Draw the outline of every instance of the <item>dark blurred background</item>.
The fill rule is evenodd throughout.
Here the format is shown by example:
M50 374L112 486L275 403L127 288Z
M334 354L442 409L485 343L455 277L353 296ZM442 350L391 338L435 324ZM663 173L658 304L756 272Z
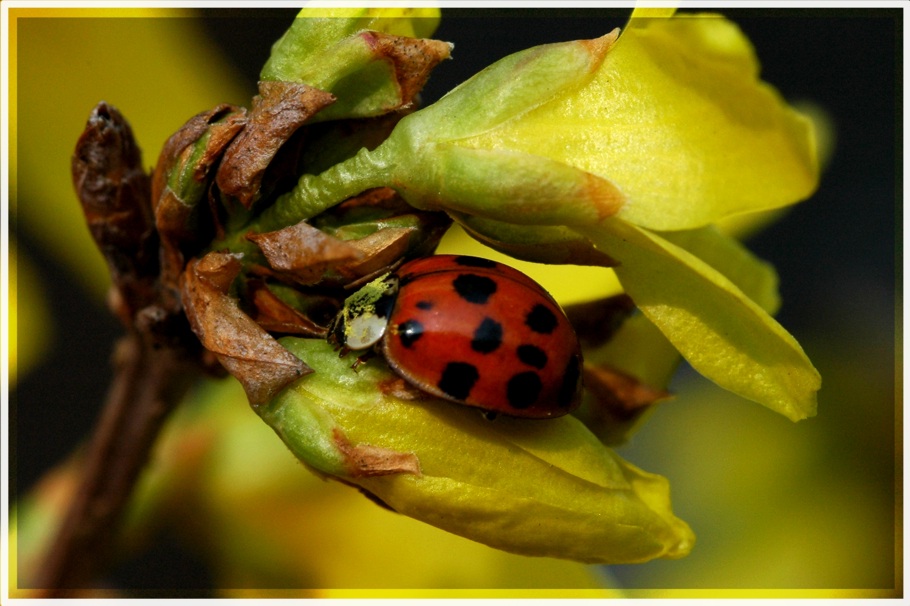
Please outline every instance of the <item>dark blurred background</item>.
M801 342L823 377L818 417L796 424L723 393L683 368L674 387L681 397L659 408L621 454L643 468L670 478L677 515L691 523L700 541L688 559L613 568L617 580L629 587L779 587L783 588L892 587L895 582L901 480L901 356L900 337L902 254L902 11L878 9L717 9L740 25L756 48L764 78L793 102L812 102L826 112L835 128L836 144L817 193L747 243L751 250L778 268L783 305L777 319ZM56 302L53 320L57 343L35 369L21 377L11 397L12 499L28 490L44 472L63 459L90 432L108 385L110 346L121 330L96 301L79 295L85 290L24 231L16 234L20 252L38 266L47 298ZM512 52L543 42L595 37L625 23L629 10L444 9L442 23L434 37L456 43L452 60L440 64L422 96L428 104L489 63ZM296 9L212 9L201 11L204 28L254 92L258 72L271 47L296 14ZM166 566L170 581L198 588L208 577L203 562L167 541L118 572L125 586L141 586ZM20 184L19 206L27 206L29 192ZM828 543L811 545L818 537L828 537ZM80 344L77 356L66 343Z

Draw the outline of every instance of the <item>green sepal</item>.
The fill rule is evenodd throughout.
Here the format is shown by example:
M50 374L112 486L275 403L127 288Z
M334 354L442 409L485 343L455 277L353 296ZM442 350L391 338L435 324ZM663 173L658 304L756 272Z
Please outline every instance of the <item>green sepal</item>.
M450 143L441 143L419 151L411 163L394 163L392 178L402 196L415 207L430 210L442 210L476 215L495 220L528 225L570 225L589 224L616 213L623 202L622 193L608 180L545 157L513 152L464 148Z
M304 8L300 11L290 27L272 46L271 53L260 73L260 79L305 82L320 87L317 83L332 78L337 64L331 61L331 53L337 51L337 46L358 32L368 30L415 38L429 38L439 25L439 9L385 9L381 8L323 9Z
M435 103L403 119L397 136L417 142L452 142L486 132L584 84L592 78L618 36L617 30L598 39L539 45L517 52L503 58L479 72L449 92Z
M304 8L285 33L273 46L271 54L260 74L260 79L300 82L333 94L338 99L335 103L312 118L311 122L376 116L409 106L413 94L407 81L413 74L405 73L399 58L394 58L380 40L385 36L395 36L392 53L402 51L405 55L426 59L429 70L440 60L448 56L450 45L432 40L415 40L415 33L432 33L438 23L438 10L404 9L310 9ZM407 43L433 49L426 52L405 50ZM416 60L407 67L418 65ZM426 76L419 75L417 82Z

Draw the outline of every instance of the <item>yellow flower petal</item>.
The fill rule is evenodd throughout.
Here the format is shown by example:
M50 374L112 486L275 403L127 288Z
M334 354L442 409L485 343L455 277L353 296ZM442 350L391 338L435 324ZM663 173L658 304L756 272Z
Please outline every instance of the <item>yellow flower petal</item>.
M503 550L526 555L555 557L591 563L627 563L687 555L695 540L689 527L671 513L668 483L664 478L643 472L619 458L572 416L541 422L501 417L491 422L475 411L430 398L406 401L393 394L396 378L378 358L360 365L355 373L323 340L285 338L281 342L317 371L292 385L268 405L256 410L300 459L316 469L366 489L395 510L448 531ZM344 448L330 446L344 436ZM412 458L402 466L399 458Z
M647 317L653 321L696 370L726 389L764 405L796 421L815 414L821 378L795 339L727 277L694 255L653 233L613 218L598 227L580 230L602 251L623 261L615 270L626 291Z
M654 19L671 18L676 12L676 7L649 7L637 5L633 10L625 29L641 27L646 27Z
M560 591L559 597L622 597L600 570L570 561L520 556L496 550L383 509L341 483L325 482L302 467L250 409L243 391L235 380L210 381L170 421L128 513L122 537L128 553L141 550L163 525L191 547L205 545L199 554L209 568L219 597L353 597L352 592L363 592L359 597L424 597L419 591L437 590L439 597L501 597L498 591L538 588ZM69 463L58 470L11 509L10 534L11 592L22 598L33 596L34 590L16 589L17 583L26 586L76 486L79 467ZM459 593L475 589L473 596Z
M660 233L661 237L693 254L729 279L749 298L770 314L775 314L780 306L777 273L772 265L757 258L737 240L723 233L713 226L707 226L699 229Z
M774 89L757 79L758 65L748 41L733 23L721 17L653 19L646 27L626 29L591 82L486 133L461 141L461 145L486 149L505 149L546 156L611 180L628 200L617 215L630 222L656 230L688 229L708 224L730 215L784 206L807 197L816 188L818 172L811 123L786 105Z
M621 293L622 288L612 270L604 267L573 265L554 265L520 260L489 247L470 236L457 224L452 226L441 241L437 250L437 254L465 254L483 257L500 262L515 268L530 276L541 285L563 305L591 300ZM534 229L527 226L520 226L520 230Z

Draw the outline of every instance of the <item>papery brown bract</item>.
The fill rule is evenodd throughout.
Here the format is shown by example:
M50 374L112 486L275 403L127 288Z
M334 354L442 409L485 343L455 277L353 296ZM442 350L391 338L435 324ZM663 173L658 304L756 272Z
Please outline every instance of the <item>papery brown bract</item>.
M283 300L271 290L265 280L248 279L247 286L251 302L255 310L253 318L260 327L271 333L286 334L323 338L328 334L324 323L320 324L314 321L309 317Z
M240 308L236 300L228 294L231 284L242 268L235 255L213 252L200 259L189 262L182 282L182 297L187 317L194 331L205 348L216 356L219 362L242 384L251 404L256 406L268 401L290 383L312 371L299 359L290 353L245 313Z
M278 81L261 81L259 85L259 95L254 98L247 125L226 149L216 177L216 183L223 194L235 197L248 209L259 196L264 174L279 149L304 123L321 110L335 102L334 95L304 84Z
M401 474L421 475L419 460L413 452L400 452L395 450L367 444L352 444L340 428L334 428L332 435L333 441L342 457L349 478L359 478Z
M251 232L247 237L261 249L271 269L292 281L304 285L316 284L321 281L328 270L349 263L362 260L364 256L357 247L345 241L331 236L305 222L296 224L276 231L256 234Z
M607 366L590 364L585 367L585 385L591 397L597 400L597 406L592 416L596 420L606 424L629 421L639 414L647 407L657 402L668 399L672 396L668 391L647 385L635 377ZM585 419L586 424L590 429L592 424ZM595 434L600 433L592 428Z
M389 111L409 107L426 83L433 69L442 61L449 58L452 45L441 41L429 39L419 39L378 32L361 32L360 36L373 49L377 56L385 59L394 70L395 79L400 91L399 107L389 108Z
M246 109L227 104L223 104L194 116L169 138L162 149L154 174L151 193L156 225L161 238L164 263L163 275L166 281L175 285L183 269L188 250L201 248L215 234L215 218L207 214L208 221L203 220L203 205L211 169L220 161L224 151L233 139L244 127L247 121Z
M631 298L624 294L568 305L564 309L566 315L583 345L593 347L607 342L615 333L623 323L635 311L635 305Z
M396 35L369 27L356 27L349 21L346 25L338 19L309 19L301 15L273 47L271 55L261 73L261 79L304 83L332 93L339 101L317 117L316 121L374 117L407 108L412 105L436 64L449 57L452 45L441 41Z

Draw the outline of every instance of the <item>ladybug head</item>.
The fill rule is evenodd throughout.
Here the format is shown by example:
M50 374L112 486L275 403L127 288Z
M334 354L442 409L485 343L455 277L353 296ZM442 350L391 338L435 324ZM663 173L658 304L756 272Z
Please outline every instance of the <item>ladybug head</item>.
M368 283L345 300L344 305L329 326L328 335L328 342L354 350L361 350L373 346L384 336L389 317L395 302L398 290L398 282L394 274L387 274Z

